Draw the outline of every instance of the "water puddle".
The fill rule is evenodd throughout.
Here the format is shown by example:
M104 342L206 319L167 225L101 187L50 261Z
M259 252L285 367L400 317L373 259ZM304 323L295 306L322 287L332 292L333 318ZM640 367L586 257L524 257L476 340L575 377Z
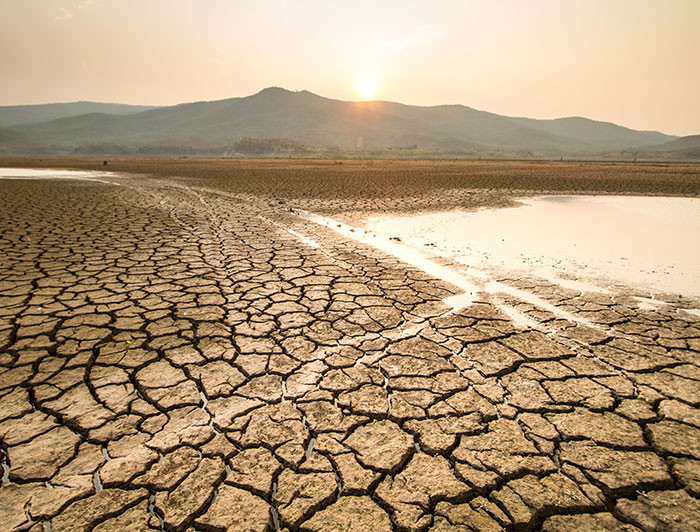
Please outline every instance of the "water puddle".
M541 324L528 316L528 315L513 307L504 303L497 295L493 300L494 305L510 319L515 327L526 329L542 329Z
M93 483L96 494L97 493L101 492L103 489L103 487L100 474L99 469L93 473Z
M555 196L527 199L520 207L472 212L454 211L411 216L387 216L367 219L362 228L351 226L330 218L295 209L293 213L305 219L329 228L347 238L370 245L460 289L459 293L442 300L454 312L477 301L480 293L490 294L494 304L522 328L547 328L500 298L502 294L536 306L559 318L595 329L604 328L574 313L568 312L549 302L547 298L496 280L523 272L576 292L610 294L630 286L647 296L636 299L641 309L652 310L663 308L663 303L653 297L663 293L684 298L691 307L696 307L700 296L700 247L696 243L700 228L700 199L687 198L591 196ZM699 316L698 308L686 308L686 312Z
M549 279L563 286L588 291L607 292L605 280L637 288L647 293L664 292L685 297L700 298L700 247L697 242L700 231L700 199L687 198L611 196L549 196L524 200L521 207L465 212L460 210L412 216L390 216L367 219L365 229L378 238L392 238L425 255L439 256L464 265L469 270L483 268L500 268L510 270L524 270ZM566 280L572 277L578 281Z
M666 305L666 303L662 301L651 298L636 297L635 299L638 303L637 305L639 309L644 310L650 310L654 311L659 309Z
M557 317L565 320L575 322L590 328L601 328L599 326L582 317L576 315L566 311L550 303L545 299L540 297L525 290L518 289L501 282L495 281L488 281L484 287L485 291L493 295L500 294L504 294L512 296L522 301L529 303L551 313ZM529 320L529 318L515 309L503 309L508 313L512 315L513 311L521 315L515 316L511 315L511 319L518 323L519 319Z
M316 438L312 436L309 440L305 452L305 456L306 460L310 460L312 455L316 440Z
M69 170L59 169L38 169L16 168L0 168L0 179L25 180L58 179L78 180L105 183L106 184L117 185L119 184L99 178L117 177L117 174L110 172L88 171Z
M403 241L403 237L391 236L375 231L353 227L333 219L298 210L294 213L306 219L327 227L348 238L370 245L462 290L462 292L446 297L441 301L451 309L442 316L451 314L476 302L480 293L487 293L494 296L493 303L509 317L518 328L540 328L539 324L520 311L501 301L497 294L505 294L538 306L561 318L593 328L601 328L587 320L560 309L541 298L524 290L520 290L492 279L484 272L474 269L469 269L454 263L448 265L442 264L447 255L441 256L433 250L441 248L436 244L432 243L430 252L410 245L411 240L407 234L408 243ZM402 332L402 337L411 336L418 333L426 326L426 322L408 325ZM582 289L588 287L585 282L561 280L565 283ZM592 285L593 291L606 291Z
M374 247L399 259L404 262L445 281L461 289L463 293L459 299L459 305L467 306L474 302L480 289L471 279L454 269L439 263L427 256L423 252L403 243L399 240L379 232L367 231L345 224L334 219L295 209L294 213L308 220L331 229L348 238Z
M155 493L151 493L149 496L147 509L150 516L154 517L158 520L160 529L161 531L165 531L165 523L163 517L160 513L160 511L156 508L155 504L156 500Z
M275 499L277 494L278 482L276 478L275 478L272 485L272 491L270 500L273 501L273 504L270 504L270 513L272 517L273 521L273 525L275 532L279 532L281 530L280 525L280 521L278 512L274 504Z
M313 248L320 248L320 245L316 241L291 229L287 229L288 233L292 234L294 236L307 245Z
M10 481L10 468L8 456L7 451L0 449L0 453L1 461L0 466L2 470L1 484L4 485L8 484Z

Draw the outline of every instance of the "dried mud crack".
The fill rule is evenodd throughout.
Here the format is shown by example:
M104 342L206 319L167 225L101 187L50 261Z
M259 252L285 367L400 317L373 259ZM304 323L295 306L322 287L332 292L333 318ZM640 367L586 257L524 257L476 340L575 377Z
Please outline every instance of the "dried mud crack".
M481 294L473 304L455 310L442 300L460 294L459 288L297 215L290 206L267 197L187 185L167 179L111 178L98 182L0 181L0 465L0 529L11 531L408 531L700 530L700 319L673 303L644 311L628 294L583 293L527 278L499 278L513 290L496 295ZM502 309L504 304L529 318L534 327L518 327ZM517 298L518 290L527 290L549 304L544 308Z

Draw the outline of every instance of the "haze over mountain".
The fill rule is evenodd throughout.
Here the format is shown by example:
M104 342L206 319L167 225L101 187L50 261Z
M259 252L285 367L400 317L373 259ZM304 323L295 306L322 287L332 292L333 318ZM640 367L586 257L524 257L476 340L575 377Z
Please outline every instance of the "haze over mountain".
M383 101L349 102L325 98L307 91L294 92L273 86L251 96L157 108L90 103L59 104L0 108L0 153L9 154L179 155L274 154L287 153L314 154L319 150L327 154L364 155L378 149L413 157L429 153L435 156L554 157L601 157L624 152L629 155L643 152L653 158L667 158L677 151L681 158L694 158L693 149L700 141L691 137L677 137L653 131L637 131L613 124L576 117L547 120L507 117L458 105L423 107ZM671 142L684 141L676 147Z
M70 103L57 103L34 105L0 106L0 128L6 128L18 125L26 124L39 123L61 118L91 113L101 113L119 115L124 115L157 108L153 106L131 105L122 104L89 102L72 102Z
M661 145L647 147L644 151L654 153L674 153L685 157L689 159L700 160L700 134L698 135L692 135L681 137Z

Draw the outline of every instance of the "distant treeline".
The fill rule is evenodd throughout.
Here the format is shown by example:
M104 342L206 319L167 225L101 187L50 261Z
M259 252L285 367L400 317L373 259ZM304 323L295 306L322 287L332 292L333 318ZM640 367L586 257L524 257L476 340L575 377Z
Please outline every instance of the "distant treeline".
M239 139L227 153L230 156L235 156L236 154L261 156L262 155L310 155L316 153L318 149L298 142L287 139L271 138L254 138L247 137Z
M72 152L72 155L82 155L86 156L93 155L136 156L169 156L173 155L186 156L217 156L221 155L225 148L221 146L209 148L198 147L183 145L124 145L112 143L94 143L92 144L85 144L75 147Z
M528 152L507 152L496 150L440 149L422 149L415 144L409 146L349 148L334 146L312 146L288 139L280 138L261 138L245 137L240 139L224 155L228 157L307 157L330 158L364 158L413 159L436 158L444 159L461 158L476 159L483 158L541 158L544 156Z
M446 149L422 148L415 144L410 146L349 148L334 146L312 146L288 139L243 137L232 144L207 147L182 144L154 144L84 143L70 147L64 146L13 143L14 138L4 139L0 133L0 156L111 156L134 157L176 157L287 158L292 157L349 159L358 158L395 159L467 159L471 160L488 159L547 160L555 159L570 160L677 161L700 161L700 150L692 145L677 151L669 152L635 149L621 150L595 156L577 156L553 157L549 154L530 151L518 151L471 149L456 147Z

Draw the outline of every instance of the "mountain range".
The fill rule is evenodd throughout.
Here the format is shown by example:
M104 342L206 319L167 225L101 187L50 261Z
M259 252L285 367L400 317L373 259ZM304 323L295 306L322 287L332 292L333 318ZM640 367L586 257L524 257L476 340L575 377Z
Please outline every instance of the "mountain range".
M386 101L352 102L330 99L305 91L292 91L272 86L251 96L162 107L135 106L86 102L0 107L0 155L228 155L239 156L262 155L394 156L401 157L424 156L550 158L556 157L700 160L700 135L678 137L654 131L637 131L611 123L576 117L547 120L502 116L461 105L415 106Z

